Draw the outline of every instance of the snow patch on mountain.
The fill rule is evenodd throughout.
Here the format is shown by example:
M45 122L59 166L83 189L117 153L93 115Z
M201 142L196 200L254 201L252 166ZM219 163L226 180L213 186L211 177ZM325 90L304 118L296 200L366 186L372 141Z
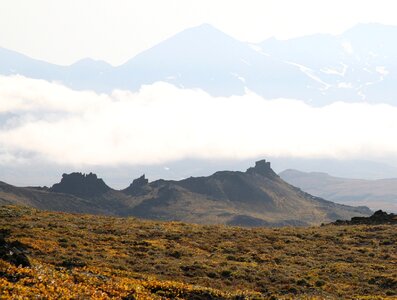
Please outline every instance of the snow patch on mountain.
M376 68L376 72L377 72L383 76L387 76L389 73L389 72L385 66L377 66Z
M331 85L325 82L315 75L315 71L314 70L310 68L297 63L286 61L284 61L285 63L298 67L301 72L302 72L310 78L324 86L322 89L322 90L326 90L330 88L331 86Z
M339 83L338 83L337 87L340 88L345 88L350 89L348 88L353 88L353 87L352 83L348 82L341 82Z

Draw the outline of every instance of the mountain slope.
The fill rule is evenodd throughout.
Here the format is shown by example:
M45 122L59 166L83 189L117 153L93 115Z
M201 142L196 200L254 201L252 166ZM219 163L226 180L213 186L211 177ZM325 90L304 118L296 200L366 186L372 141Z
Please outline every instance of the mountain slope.
M0 74L5 75L12 75L19 74L27 77L50 80L62 80L68 67L63 67L42 61L33 59L25 55L0 47Z
M136 89L143 84L150 84L157 81L165 81L184 88L200 88L215 96L242 95L247 87L269 97L274 97L282 90L287 91L288 83L280 79L286 76L295 78L295 84L307 84L299 78L299 71L294 67L262 54L252 49L249 44L243 43L206 24L199 26L187 29L154 47L145 51L118 68L120 82L124 82L122 87Z
M28 206L46 210L89 213L105 213L101 209L92 204L89 200L76 197L72 195L55 193L41 188L28 188L16 187L0 181L0 205L17 205Z
M364 205L374 209L384 209L388 211L397 211L397 179L384 179L374 180L352 179L336 177L331 176L325 173L313 172L303 172L295 170L285 170L279 174L282 179L291 184L300 188L308 193L340 203L351 205Z
M113 215L118 215L120 211L126 208L125 202L127 197L122 193L109 188L102 180L97 178L94 174L85 175L80 173L73 173L69 175L64 174L60 183L56 184L51 188L43 187L16 187L0 181L0 205L10 205L10 204L34 207L40 209L56 211Z
M185 30L134 57L121 66L113 67L104 62L84 59L70 66L59 66L35 60L12 51L0 48L0 74L6 75L19 74L29 77L61 82L74 89L87 89L99 92L110 92L115 89L124 89L136 91L143 85L161 81L165 81L182 88L199 88L215 96L241 95L248 89L266 98L297 98L314 105L324 105L337 101L355 102L364 100L368 102L396 104L397 89L395 83L397 79L397 48L394 42L397 31L397 26L389 26L378 24L360 24L340 35L330 35L320 34L287 40L268 39L258 44L249 44L235 39L209 25L206 24Z
M359 24L340 35L335 36L323 34L319 34L282 41L283 40L269 39L260 44L262 50L271 56L285 62L291 63L301 69L303 73L321 85L320 90L315 86L307 86L308 90L322 93L313 98L313 104L325 104L337 101L344 101L348 102L365 101L377 103L385 103L395 104L397 92L395 85L397 78L397 48L393 38L397 35L397 27L378 24ZM306 90L302 95L295 92L297 98L308 100L307 95L310 95Z
M263 160L256 163L255 167L250 168L245 172L221 171L207 177L193 177L178 181L159 180L149 183L147 179L143 176L133 181L132 185L121 191L113 190L94 174L84 174L78 173L64 174L60 183L55 184L50 188L18 188L4 184L1 188L0 200L2 204L20 204L45 209L72 212L88 212L98 214L106 214L124 216L135 216L143 218L159 220L172 220L206 224L225 224L247 226L272 226L317 224L333 221L337 219L348 219L354 216L366 216L370 214L369 208L361 207L352 207L333 203L307 194L283 181L271 168L269 163Z
M131 196L135 199L134 203L141 201L138 205L132 206L130 210L123 213L151 219L185 221L199 223L223 223L235 225L296 225L317 224L335 219L346 219L350 215L369 215L369 210L365 208L355 208L332 203L305 193L283 181L270 167L270 163L260 160L256 165L244 172L221 171L207 177L193 177L179 181L171 181L159 180L149 184L143 176L122 192Z

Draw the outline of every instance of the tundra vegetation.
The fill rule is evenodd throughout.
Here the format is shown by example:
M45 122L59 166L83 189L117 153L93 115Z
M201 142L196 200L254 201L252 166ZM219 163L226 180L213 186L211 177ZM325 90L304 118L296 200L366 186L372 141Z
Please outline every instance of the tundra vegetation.
M111 299L332 299L397 299L397 225L329 225L318 227L251 228L231 227L223 225L199 225L174 222L144 221L139 219L42 211L33 208L4 206L0 208L0 247L4 253L0 252L0 299L12 298L17 299Z

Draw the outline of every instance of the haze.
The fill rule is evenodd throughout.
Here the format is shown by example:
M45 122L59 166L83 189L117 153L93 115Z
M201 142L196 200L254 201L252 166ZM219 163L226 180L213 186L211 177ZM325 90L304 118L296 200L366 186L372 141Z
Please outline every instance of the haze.
M368 161L360 170L359 177L397 176L397 144L394 137L397 127L396 88L397 60L394 41L397 31L394 4L390 1L215 1L147 1L140 3L129 1L2 1L0 12L0 161L4 178L12 183L21 183L20 169L26 170L23 184L46 184L55 182L64 169L90 170L101 168L105 173L120 168L114 175L116 186L122 186L150 167L157 166L175 179L194 174L194 169L171 172L178 163L187 166L189 161L200 161L200 174L208 174L213 161L233 161L237 164L260 158L281 158L291 164L285 167L301 166L304 159L307 167L317 165L312 171L332 171L336 161L346 162L335 175L357 174L351 167L351 161ZM78 62L70 67L61 67L48 64L69 65ZM159 171L152 174L155 179L163 173ZM309 162L329 161L321 165ZM42 172L40 165L52 171ZM106 61L117 68L93 59ZM378 173L379 165L386 171Z

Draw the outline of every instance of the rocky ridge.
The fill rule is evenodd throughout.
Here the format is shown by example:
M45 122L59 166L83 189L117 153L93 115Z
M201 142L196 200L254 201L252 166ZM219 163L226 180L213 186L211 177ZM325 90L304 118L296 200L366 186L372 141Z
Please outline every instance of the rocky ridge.
M143 175L135 180L124 190L115 190L106 185L104 181L92 173L86 174L79 173L63 174L61 181L48 189L42 188L19 188L8 185L0 186L0 204L21 204L44 209L71 212L78 212L119 216L133 216L148 219L167 221L179 221L204 224L223 224L254 227L263 226L299 226L314 225L331 222L340 219L349 219L356 216L368 216L372 213L367 207L355 207L338 204L308 194L282 180L272 169L270 163L265 160L261 160L244 172L240 171L219 171L209 176L187 178L179 181L162 179L151 182Z

